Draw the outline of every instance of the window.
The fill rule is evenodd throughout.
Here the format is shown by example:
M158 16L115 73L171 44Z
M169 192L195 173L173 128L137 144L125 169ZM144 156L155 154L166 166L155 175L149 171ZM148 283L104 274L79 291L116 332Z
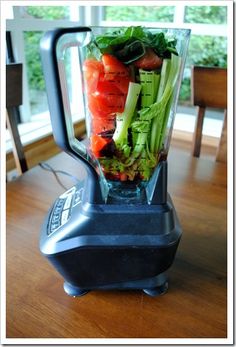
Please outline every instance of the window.
M182 106L182 111L190 102L190 65L195 64L210 66L211 65L223 67L227 67L227 6L186 6L180 2L175 6L78 6L76 1L73 5L70 1L70 6L8 6L8 12L7 29L11 34L14 50L16 60L21 62L25 65L24 78L24 102L21 119L22 123L45 119L49 123L49 118L47 101L39 51L39 41L45 31L58 27L81 25L97 25L110 26L129 25L133 24L138 25L166 27L180 27L192 29L189 51L179 101ZM73 104L73 97L76 98L73 75L71 73L70 91Z
M60 27L79 25L80 9L77 5L73 5L69 6L13 6L12 11L14 19L7 21L7 29L11 34L12 44L14 52L15 60L23 63L24 68L23 77L23 88L24 92L23 97L23 105L21 108L21 119L22 123L32 122L35 119L44 118L49 122L48 106L44 80L41 63L40 52L40 41L45 31ZM38 117L40 113L42 117Z

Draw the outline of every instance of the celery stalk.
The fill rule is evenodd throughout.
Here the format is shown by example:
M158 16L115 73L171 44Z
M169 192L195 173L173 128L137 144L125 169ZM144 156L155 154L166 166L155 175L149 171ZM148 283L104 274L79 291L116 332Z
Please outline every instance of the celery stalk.
M113 136L113 139L117 147L117 148L122 149L123 146L127 146L128 142L128 129L131 123L138 99L141 89L141 85L137 83L130 82L129 85L128 92L125 105L124 112L121 114L118 113L116 119L116 128L115 132Z
M141 94L141 108L145 108L153 104L156 98L158 83L158 75L153 71L147 71L140 69L139 70L140 82L142 87Z
M141 109L148 109L155 101L157 96L157 92L160 80L160 75L158 75L153 71L146 71L139 68L140 82L142 87L141 96ZM138 117L132 125L132 131L134 143L134 147L132 155L128 161L129 165L136 159L147 146L148 138L150 134L151 118L144 119L146 117Z
M164 69L161 74L161 79L157 99L158 99L157 104L162 102L161 112L157 114L152 123L151 135L150 144L150 151L156 155L162 143L163 139L165 135L166 127L168 120L169 112L171 104L170 100L178 77L181 59L179 56L172 54L170 59L165 63L166 60L164 60L163 65ZM169 101L168 113L166 111L166 107Z
M119 152L119 156L109 159L109 170L124 172L130 177L134 177L136 172L140 172L145 179L149 178L153 169L156 165L158 152L164 140L169 117L170 110L173 98L175 85L178 78L181 58L173 54L169 60L163 63L164 68L161 77L158 78L155 72L149 73L144 72L140 74L140 84L130 82L124 110L123 114L117 114L116 121L116 128L113 139ZM132 130L132 149L128 139L128 129ZM137 111L136 108L140 93L141 110ZM159 84L158 93L157 86Z
M161 130L160 135L160 136L157 143L156 144L156 151L160 150L161 147L163 143L166 131L166 128L168 121L170 110L173 99L173 93L175 84L176 84L179 73L180 66L181 62L181 58L177 56L172 54L172 62L167 82L165 91L162 97L166 97L168 101L167 100L165 112L163 113Z
M160 81L160 74L154 74L154 86L155 94L157 97L157 93L159 89Z
M158 145L157 143L157 148L160 149L163 144L164 139L165 135L166 129L168 122L170 111L173 99L173 91L168 102L166 106L166 108L163 123L161 129L159 140Z
M164 59L163 61L161 73L160 77L160 81L157 96L157 100L155 101L159 102L161 99L165 90L169 74L170 69L171 61L170 59ZM157 145L159 142L159 140L161 132L161 117L159 116L160 117L155 117L152 122L152 126L150 140L150 149L152 153L156 153L157 149Z
M160 78L160 82L156 100L157 102L160 101L165 89L167 82L169 74L170 69L171 61L170 59L164 59L163 61Z

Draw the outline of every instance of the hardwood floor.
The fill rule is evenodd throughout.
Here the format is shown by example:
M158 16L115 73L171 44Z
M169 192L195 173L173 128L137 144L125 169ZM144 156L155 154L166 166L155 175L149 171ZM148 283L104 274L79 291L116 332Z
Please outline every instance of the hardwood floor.
M171 141L171 147L175 147L189 153L191 153L192 147L192 140L193 134L191 133L182 131L174 130L173 133ZM215 161L217 148L219 141L219 139L215 137L207 136L203 135L202 142L201 153L201 157L211 160Z

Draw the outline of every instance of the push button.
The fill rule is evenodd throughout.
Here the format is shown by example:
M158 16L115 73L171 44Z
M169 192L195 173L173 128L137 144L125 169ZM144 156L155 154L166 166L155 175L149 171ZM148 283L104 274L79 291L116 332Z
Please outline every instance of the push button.
M51 232L55 231L60 225L59 221L57 222L52 222L50 229L51 229Z
M58 214L54 214L52 219L52 223L55 223L60 221L60 215Z
M83 188L82 188L78 190L77 190L75 194L74 205L75 206L79 203L81 202L82 198Z
M64 206L63 210L64 208L64 210L69 208L70 207L73 195L71 195L73 194L69 195L66 199Z
M54 211L55 214L60 214L62 209L60 207L56 207Z
M56 205L56 207L61 208L63 206L64 202L65 199L59 199Z
M67 221L69 217L69 210L65 210L62 212L61 219L61 225L65 224Z

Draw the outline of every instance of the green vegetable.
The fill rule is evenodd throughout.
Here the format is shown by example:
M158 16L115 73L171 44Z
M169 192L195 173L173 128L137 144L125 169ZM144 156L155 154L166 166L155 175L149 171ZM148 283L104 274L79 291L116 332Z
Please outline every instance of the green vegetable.
M164 59L162 66L161 74L160 79L160 83L157 96L157 100L155 101L159 101L161 98L165 89L169 74L170 69L171 61L170 59Z
M142 87L141 96L141 108L144 108L149 106L154 103L158 88L160 79L160 75L158 75L153 71L146 71L141 69L139 70L140 82Z
M165 58L170 57L171 53L178 55L176 48L176 40L173 38L168 39L163 32L153 33L149 30L140 26L135 27L123 28L117 31L103 35L97 36L95 39L95 43L103 55L105 53L116 55L115 56L119 59L125 63L128 64L138 59L145 54L145 48L151 47L159 57Z
M113 136L113 139L118 149L123 150L125 156L127 157L129 156L130 148L128 144L128 129L131 123L136 106L139 96L139 94L141 90L141 85L137 83L130 82L129 85L124 111L122 114L117 113L116 123L117 121L115 132Z
M156 101L159 102L161 99L165 89L167 82L169 74L170 69L171 61L170 59L164 59L162 66L160 81L158 92ZM156 138L160 137L161 130L161 126L160 121L161 121L160 117L155 117L152 122L152 126L150 142L150 149L153 154L157 151L156 144L157 143Z
M158 99L157 104L159 103L163 104L161 112L158 115L154 122L152 129L150 145L151 152L156 153L160 150L165 135L168 118L172 100L173 92L179 73L181 61L181 58L173 54L171 54L170 66L166 70L166 74L168 71L168 77L166 80L166 75L161 76L165 82L164 83L164 89L159 94L158 90ZM155 131L155 121L159 125L157 133ZM161 85L162 80L159 84Z
M141 41L137 40L130 43L131 44L126 44L123 48L114 52L116 57L124 63L127 64L129 64L143 56L145 54L146 50L144 45Z
M172 53L170 62L167 62L166 65L170 64L170 68L163 70L166 72L161 75L161 79L159 88L158 93L158 101L146 108L144 108L138 112L139 114L139 119L135 121L132 125L132 129L138 132L138 134L135 145L132 153L129 159L129 165L131 165L142 153L145 148L148 151L149 155L148 154L149 159L156 158L164 137L168 118L169 112L166 112L168 102L169 102L172 96L179 72L181 58L173 54ZM169 73L166 78L166 74L169 69ZM165 83L162 83L162 79L166 81ZM160 88L162 88L162 92L159 92ZM170 103L169 104L168 111L169 111Z

